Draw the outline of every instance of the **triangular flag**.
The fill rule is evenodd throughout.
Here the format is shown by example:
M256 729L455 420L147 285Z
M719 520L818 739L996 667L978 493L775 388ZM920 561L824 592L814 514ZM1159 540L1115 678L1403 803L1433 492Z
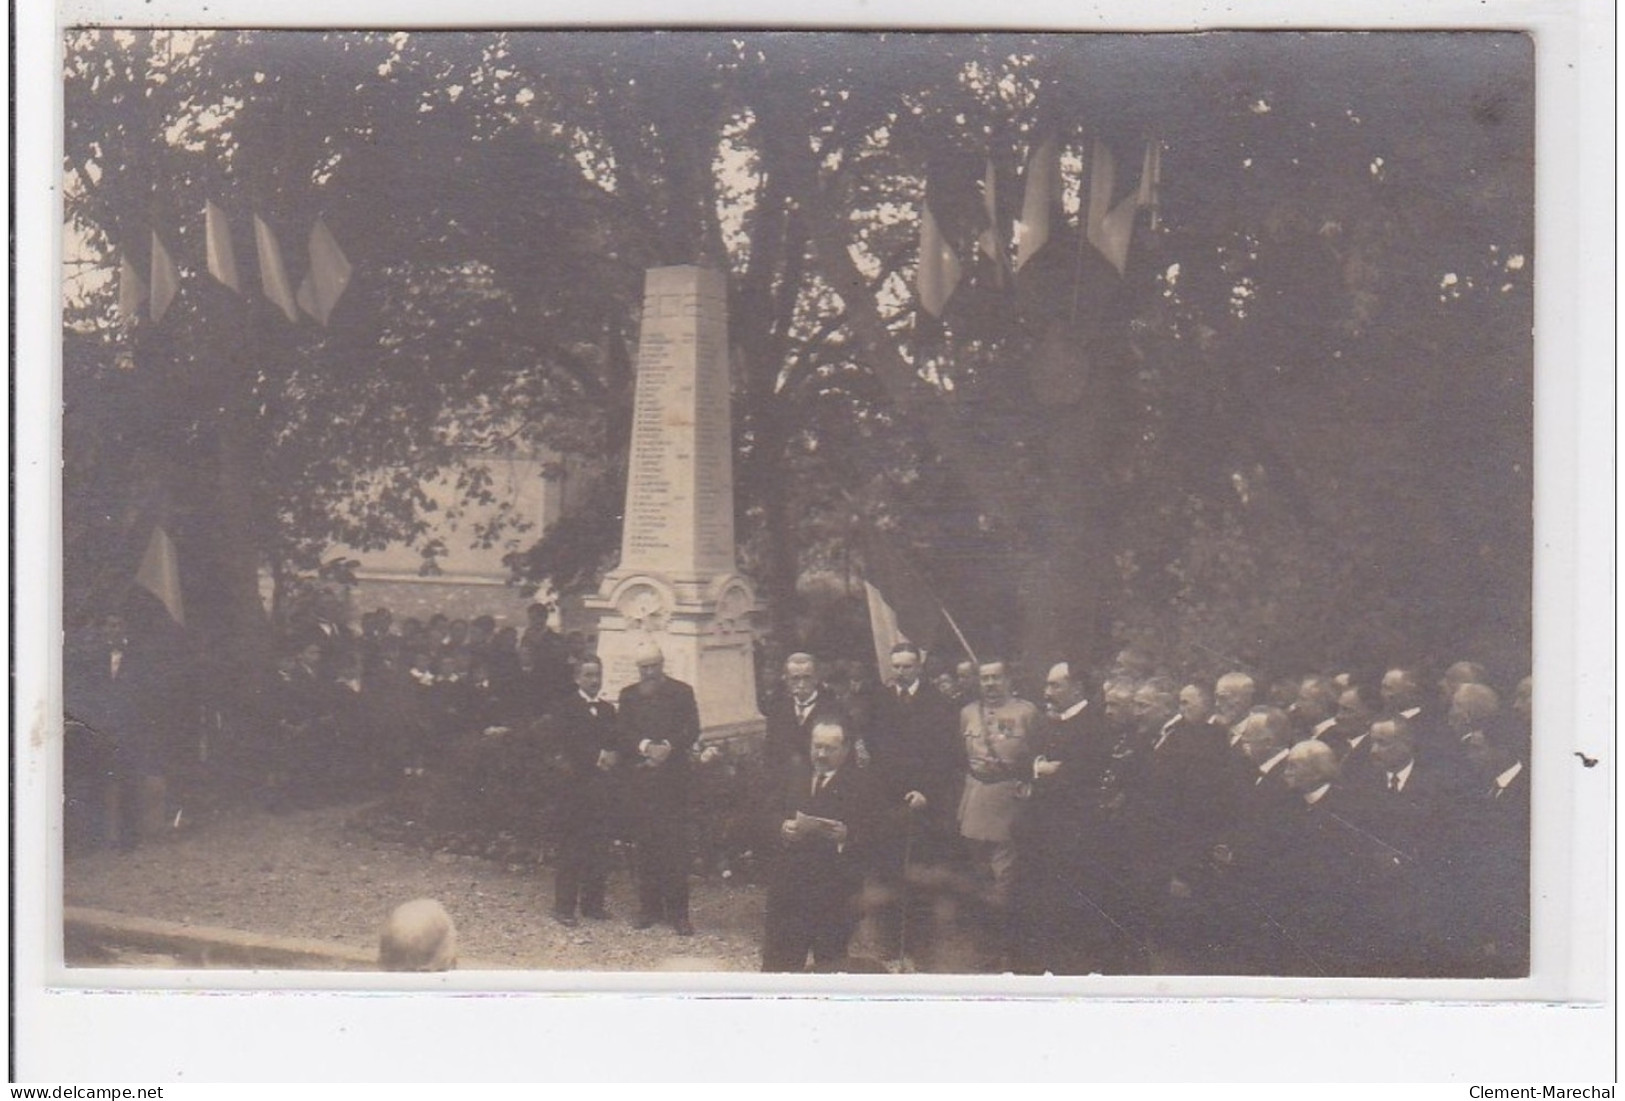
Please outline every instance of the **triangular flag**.
M298 321L298 312L294 294L283 263L280 248L270 229L256 213L253 220L262 288L267 298L280 308L292 323Z
M311 277L308 272L301 280L295 296L298 307L311 317L321 320Z
M938 599L918 570L895 549L884 532L871 527L865 533L862 541L865 589L877 659L883 678L890 676L889 659L891 647L899 641L909 641L928 651L948 637L941 629L945 624L967 654L974 659L974 652L953 617Z
M1112 207L1112 201L1115 184L1115 158L1104 142L1097 138L1093 143L1088 171L1085 216L1086 238L1092 244L1101 249L1102 226Z
M1161 156L1161 141L1153 138L1147 144L1143 162L1138 195L1139 205L1151 209L1151 227L1154 231L1158 225L1158 210L1160 198Z
M1142 166L1141 177L1136 191L1122 199L1110 208L1097 224L1091 224L1090 240L1121 276L1125 272L1135 221L1139 210L1148 207L1155 210L1160 172L1160 149L1156 141L1147 144Z
M152 235L151 274L150 278L151 296L150 301L151 315L154 322L160 321L178 292L179 276L175 263L155 230Z
M147 299L148 289L134 265L126 255L120 257L118 292L118 307L120 314L126 323L133 323L138 317L141 304Z
M1129 195L1112 208L1102 220L1095 235L1095 246L1121 276L1125 273L1128 254L1136 216L1139 208L1137 195Z
M136 583L154 595L164 606L171 618L178 624L184 625L182 598L177 558L173 543L161 526L155 526L135 577Z
M1045 139L1030 156L1025 173L1025 187L1021 218L1017 226L1017 253L1014 268L1019 271L1047 242L1050 235L1052 210L1059 194L1059 165L1058 152L1054 139Z
M978 244L983 254L997 263L1002 269L1004 258L998 235L999 224L997 206L995 165L990 157L987 164L983 187L984 212L987 220L987 224L978 238Z
M352 274L352 266L322 219L318 217L311 231L309 242L310 268L300 287L297 303L325 326L338 300L345 290Z
M943 309L960 280L962 272L961 263L939 228L930 206L925 204L921 211L920 250L917 275L918 294L921 306L934 316L940 317Z
M865 580L864 585L877 664L883 679L891 676L890 657L893 646L901 642L913 642L902 633L898 624L896 612L887 602L883 594L871 583Z
M207 201L205 210L206 254L208 271L221 283L235 292L241 293L240 283L233 244L227 219L222 209L211 201Z

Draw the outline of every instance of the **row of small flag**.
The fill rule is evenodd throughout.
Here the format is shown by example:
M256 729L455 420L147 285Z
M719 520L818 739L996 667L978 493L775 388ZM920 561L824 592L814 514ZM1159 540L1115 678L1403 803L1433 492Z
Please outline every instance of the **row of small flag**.
M1151 209L1154 225L1161 171L1161 144L1154 139L1146 144L1138 187L1114 202L1117 168L1114 155L1104 141L1093 140L1084 168L1080 215L1086 239L1122 275L1125 271L1133 229L1139 209ZM994 262L1001 279L1006 270L1017 272L1049 242L1053 214L1061 202L1062 185L1059 147L1053 137L1040 143L1030 156L1024 171L1025 186L1021 215L1015 224L1015 257L1011 264L999 239L995 171L990 159L981 190L987 222L978 237L975 250ZM919 302L931 315L939 317L963 275L963 265L955 248L942 231L928 199L922 206L920 221L920 256L916 277Z
M263 219L257 213L252 220L261 290L291 322L297 322L301 310L325 326L351 278L353 267L319 215L315 221L308 239L309 266L296 290L291 282L278 241ZM131 323L138 317L143 303L149 306L152 322L160 322L178 293L180 282L178 267L158 231L153 230L149 281L144 281L128 254L121 256L117 299L121 315ZM219 282L239 295L244 293L227 215L216 203L208 201L205 210L205 248L208 272Z

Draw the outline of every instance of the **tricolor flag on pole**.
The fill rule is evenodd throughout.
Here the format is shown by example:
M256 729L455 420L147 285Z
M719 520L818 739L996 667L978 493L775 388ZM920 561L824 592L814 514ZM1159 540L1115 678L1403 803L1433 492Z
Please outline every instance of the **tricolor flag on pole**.
M929 651L937 645L945 623L969 656L974 659L974 653L953 618L935 596L918 571L896 552L882 532L871 529L863 542L865 590L878 669L883 681L890 676L891 647L905 640Z
M1025 185L1021 217L1017 225L1015 270L1019 271L1049 240L1053 209L1057 204L1060 192L1059 155L1055 139L1049 138L1039 144L1029 158L1025 173Z
M961 278L962 268L959 259L942 233L928 202L922 205L920 220L920 250L917 274L917 289L921 306L934 316L939 317Z
M1102 216L1097 224L1091 223L1089 239L1120 275L1124 274L1138 210L1148 207L1155 211L1160 173L1160 146L1153 140L1147 145L1142 165L1141 175L1137 188L1116 203Z
M266 297L279 307L291 322L298 322L298 311L294 293L284 266L280 248L270 229L256 213L253 219L261 282Z
M312 229L309 242L310 268L300 285L296 298L299 306L325 326L336 303L347 287L353 269L337 242L319 216Z
M222 209L211 201L206 201L205 217L207 268L211 275L234 292L241 293L237 264L227 218Z
M136 583L156 597L163 605L176 624L184 625L182 598L177 558L173 543L161 526L155 526L135 576Z
M175 263L156 231L153 231L150 273L150 305L153 322L160 322L178 292L179 276Z
M133 323L138 317L141 304L147 299L148 289L138 272L134 264L127 255L121 255L119 269L118 296L118 310L125 323Z

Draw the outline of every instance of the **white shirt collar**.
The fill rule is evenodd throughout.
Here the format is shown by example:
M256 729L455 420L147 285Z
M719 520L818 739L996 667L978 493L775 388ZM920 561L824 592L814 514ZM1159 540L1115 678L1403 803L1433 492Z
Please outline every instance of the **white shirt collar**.
M1059 717L1061 721L1069 720L1077 715L1086 709L1088 705L1088 699L1080 701L1061 713Z
M1520 761L1515 763L1495 778L1495 783L1497 787L1503 790L1507 788L1523 769L1523 763Z
M1281 749L1259 766L1259 770L1260 774L1267 775L1273 768L1287 757L1290 751L1289 749Z
M1405 767L1399 770L1388 772L1388 775L1397 778L1397 789L1402 792L1414 768L1415 761L1414 757Z
M1318 738L1323 734L1336 726L1336 718L1327 718L1314 726L1312 730L1312 736Z
M1408 720L1416 717L1422 710L1420 706L1409 708L1399 712L1400 715Z
M1330 781L1322 784L1314 790L1304 794L1303 798L1306 804L1312 806L1325 797L1330 788Z

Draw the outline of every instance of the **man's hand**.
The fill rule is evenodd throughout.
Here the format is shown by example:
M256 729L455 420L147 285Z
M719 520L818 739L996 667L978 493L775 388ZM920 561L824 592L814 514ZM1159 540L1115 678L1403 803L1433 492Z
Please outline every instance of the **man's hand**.
M831 832L831 838L838 847L842 846L846 843L848 835L848 828L844 822L837 822Z
M909 810L914 811L918 811L924 809L927 805L928 801L926 796L922 793L916 790L911 790L904 796L904 800Z
M663 740L657 742L646 740L642 748L643 755L652 763L656 765L663 764L669 757L672 751L672 747L669 741Z
M1040 754L1034 761L1033 774L1035 779L1039 779L1052 776L1059 772L1063 766L1061 761L1053 761Z
M796 842L800 840L800 832L796 820L792 819L785 819L781 825L781 834L787 841Z
M619 754L613 750L604 749L599 752L597 760L597 769L604 771L608 771L617 765L619 758Z

